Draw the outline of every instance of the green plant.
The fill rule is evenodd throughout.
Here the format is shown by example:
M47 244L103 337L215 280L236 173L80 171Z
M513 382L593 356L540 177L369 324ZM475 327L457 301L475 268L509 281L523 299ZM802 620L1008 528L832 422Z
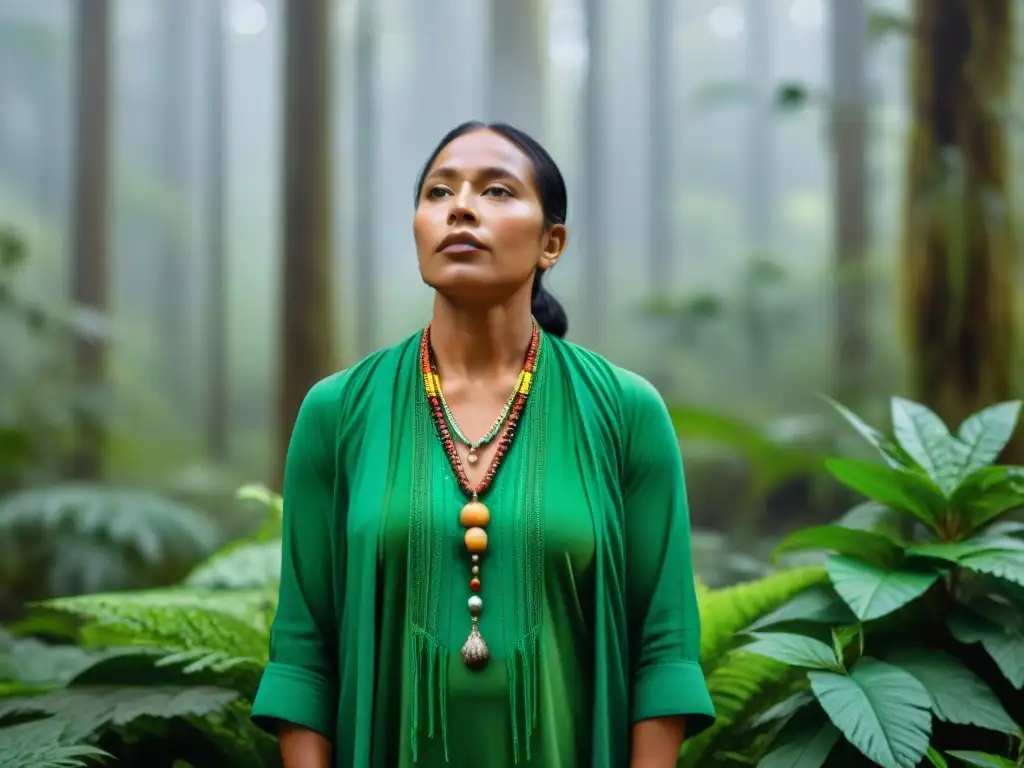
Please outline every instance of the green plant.
M57 645L33 639L7 638L6 657L0 656L0 765L69 766L113 756L124 764L171 765L176 759L192 765L278 766L277 744L248 721L248 711L268 655L270 626L276 606L277 575L269 556L244 558L245 552L280 552L280 498L260 488L246 488L240 495L263 502L267 509L266 522L253 538L233 543L196 567L181 586L130 592L87 595L44 601L18 627L18 632L62 643ZM45 668L59 659L63 662L64 675L25 675L25 670Z
M881 464L835 458L825 463L832 476L869 500L837 524L798 529L777 546L777 556L800 550L825 550L829 585L806 591L750 627L750 643L741 650L799 670L799 685L791 695L746 723L749 733L769 734L761 749L745 753L767 768L796 765L807 768L830 764L853 766L866 761L888 768L912 768L925 761L945 767L948 755L972 765L1024 765L1020 751L1024 655L1024 526L1009 515L1024 504L1024 470L995 464L1017 425L1020 402L996 404L968 418L953 435L936 415L920 404L895 397L892 401L893 436L882 434L839 405L840 413L881 453Z
M0 501L0 605L5 591L13 604L4 612L14 612L22 601L123 589L153 587L176 583L215 548L221 538L219 528L200 512L152 492L73 483L14 492Z

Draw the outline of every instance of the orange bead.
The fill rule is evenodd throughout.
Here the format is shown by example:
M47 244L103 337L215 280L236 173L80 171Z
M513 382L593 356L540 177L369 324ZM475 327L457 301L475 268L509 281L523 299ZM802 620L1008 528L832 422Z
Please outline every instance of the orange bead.
M464 506L460 512L460 524L465 527L485 527L489 524L490 518L490 514L488 508L483 504L477 501L471 501Z
M467 550L472 553L481 553L486 551L487 547L487 535L485 529L478 527L471 527L466 530L464 539Z
M473 578L470 582L470 587L473 592L478 592L481 588L481 581L477 578Z

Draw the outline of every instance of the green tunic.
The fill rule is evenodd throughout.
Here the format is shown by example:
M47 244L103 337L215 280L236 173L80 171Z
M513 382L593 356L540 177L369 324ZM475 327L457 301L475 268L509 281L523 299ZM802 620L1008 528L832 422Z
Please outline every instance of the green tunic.
M491 650L491 662L483 672L467 671L458 654L469 630L469 567L457 515L464 501L430 419L419 369L417 335L317 384L305 400L295 425L286 466L283 564L279 606L271 637L271 658L252 709L254 722L268 729L277 718L316 730L334 741L336 767L359 768L423 765L617 768L628 763L632 723L650 717L685 714L690 737L710 725L715 715L698 661L700 628L693 587L688 512L678 444L661 398L646 381L577 346L545 335L529 401L511 449L484 501L492 512L488 551L480 565L484 611L479 627Z

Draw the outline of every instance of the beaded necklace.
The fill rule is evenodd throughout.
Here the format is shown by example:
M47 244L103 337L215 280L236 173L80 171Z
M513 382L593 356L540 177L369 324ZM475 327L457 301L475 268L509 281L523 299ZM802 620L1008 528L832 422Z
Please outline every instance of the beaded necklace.
M476 464L479 458L478 453L479 449L488 444L500 433L510 413L519 390L519 387L523 373L518 380L503 409L488 432L479 441L473 441L467 438L459 426L455 417L448 405L440 388L438 388L438 396L448 423L455 437L469 448L467 456L467 462L472 465Z
M531 339L507 415L498 418L505 425L489 467L481 481L474 487L470 481L452 437L453 431L446 416L447 408L443 403L440 381L430 346L430 325L424 330L420 350L421 366L428 403L443 446L460 488L471 500L460 509L459 522L465 528L464 541L472 563L470 587L474 594L469 598L468 606L472 624L470 634L461 651L462 660L469 669L477 670L485 668L490 658L489 649L479 630L479 620L483 610L483 600L477 593L481 591L480 562L487 549L488 542L486 528L490 521L490 510L478 499L491 485L502 462L509 450L526 403L540 350L540 331L534 320ZM501 424L496 422L495 436L501 431Z

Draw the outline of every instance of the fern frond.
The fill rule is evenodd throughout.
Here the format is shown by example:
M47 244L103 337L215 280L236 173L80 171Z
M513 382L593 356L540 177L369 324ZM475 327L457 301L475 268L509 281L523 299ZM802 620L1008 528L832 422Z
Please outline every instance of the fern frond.
M769 729L764 729L759 733L752 722L754 717L779 700L806 686L806 678L799 669L755 654L734 651L726 655L721 664L708 677L708 685L716 709L717 719L712 727L687 742L679 762L680 768L702 767L716 764L718 753L732 751L749 757L758 750L761 738Z
M701 621L701 661L706 673L713 672L720 660L727 651L734 637L757 619L778 607L803 590L827 580L827 573L822 566L805 566L774 573L760 579L717 590L705 591L698 590L698 599Z
M141 717L168 719L179 717L203 717L220 711L240 697L237 691L207 686L187 687L106 687L98 686L60 689L39 695L0 700L0 721L18 715L47 715L64 724L63 738L82 740L109 726L124 726Z
M190 587L212 589L235 590L258 588L267 588L277 584L280 579L281 555L281 540L274 540L266 542L241 542L220 551L196 567L185 580L184 584Z
M256 678L268 661L269 631L267 604L268 593L264 591L242 592L224 592L182 589L80 596L47 601L40 605L47 610L74 616L85 623L80 632L83 641L113 645L153 646L175 654L185 653L190 662L202 661L198 668L248 666Z
M89 744L73 743L67 734L67 724L56 718L47 718L17 725L0 728L0 765L4 768L84 768L88 765L103 762L111 755Z

